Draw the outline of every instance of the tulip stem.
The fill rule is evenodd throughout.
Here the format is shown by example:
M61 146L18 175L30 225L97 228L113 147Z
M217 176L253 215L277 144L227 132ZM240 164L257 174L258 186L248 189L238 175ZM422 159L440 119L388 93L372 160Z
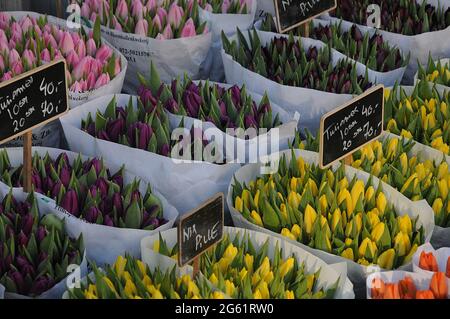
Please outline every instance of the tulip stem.
M32 188L32 133L31 131L26 133L23 136L23 154L24 184L23 182L24 187L23 188L25 192L31 192Z

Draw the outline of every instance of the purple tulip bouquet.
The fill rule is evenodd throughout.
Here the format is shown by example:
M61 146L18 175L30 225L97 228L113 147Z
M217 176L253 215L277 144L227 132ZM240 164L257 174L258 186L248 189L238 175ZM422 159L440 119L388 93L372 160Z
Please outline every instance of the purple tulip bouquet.
M53 215L44 215L40 214L36 198L32 192L25 200L18 200L11 192L5 196L0 204L0 284L4 286L7 293L19 294L30 297L36 297L48 291L66 277L68 266L72 264L80 265L83 259L84 251L83 236L76 239L69 238L65 231L64 222Z
M291 34L287 37L274 37L267 45L263 45L256 30L248 32L249 39L247 40L238 28L237 31L237 40L230 40L222 33L224 51L243 67L273 81L286 86L299 87L340 94L360 94L373 85L368 79L366 68L366 76L358 75L355 64L347 59L341 59L333 63L331 47L327 46L320 48L315 46L305 47L301 40L297 39Z
M309 25L311 38L320 40L345 55L363 64L368 66L369 69L381 72L388 72L406 66L409 61L409 57L403 56L400 50L386 42L381 34L376 33L371 36L367 33L364 34L362 30L357 25L353 24L349 30L344 30L342 26L342 22L337 23L333 23L329 25L317 24L311 21ZM269 32L277 32L276 24L272 15L267 14L261 26L261 30ZM301 36L301 27L292 31L295 36Z
M239 87L235 85L227 89L224 88L218 84L210 84L209 81L196 83L186 77L182 80L178 79L173 80L170 86L161 82L157 71L152 63L151 72L149 79L140 76L141 86L138 92L141 100L144 104L154 108L160 104L168 111L173 114L199 119L206 122L210 122L225 132L227 128L241 128L245 129L252 128L258 129L265 128L269 130L282 124L277 114L273 117L272 110L268 96L266 93L258 106L251 95L247 93L245 86Z
M67 63L68 70L66 75L71 93L81 93L91 91L105 86L121 72L123 67L120 56L115 54L113 49L102 42L100 35L100 26L99 21L93 32L86 33L84 29L78 32L68 31L48 21L47 17L41 16L37 18L33 16L27 16L17 19L6 12L0 12L0 82L6 81L27 71L57 59L64 58Z
M113 174L101 159L95 158L83 161L80 155L71 163L66 153L62 152L54 161L47 153L44 157L35 152L33 159L32 183L35 191L55 200L57 204L74 216L81 218L90 223L122 228L153 230L166 223L163 212L163 206L160 200L151 190L149 185L145 193L140 192L140 180L135 180L129 184L124 183L124 167ZM11 167L7 151L1 151L0 156L0 169L2 181L11 187L21 187L23 182L23 167Z
M152 0L79 0L81 7L81 14L85 18L95 22L98 17L103 25L115 30L163 40L191 37L209 32L205 22L201 24L198 11L199 8L197 0L166 0L162 1Z

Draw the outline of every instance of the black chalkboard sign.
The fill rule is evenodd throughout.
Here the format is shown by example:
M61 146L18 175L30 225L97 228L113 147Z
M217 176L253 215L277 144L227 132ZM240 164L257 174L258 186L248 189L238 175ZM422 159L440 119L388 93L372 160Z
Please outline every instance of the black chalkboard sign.
M382 134L383 130L384 102L384 85L379 85L368 90L363 94L336 109L329 112L322 117L320 125L320 144L319 148L320 158L320 166L324 168L330 165L334 162L343 158L375 139Z
M181 218L178 228L179 258L179 262L180 266L186 265L202 253L215 244L221 241L223 236L224 218L224 195L219 193L196 209Z
M286 32L326 12L336 8L336 0L274 0L275 6L277 25L280 33Z
M57 118L67 112L69 108L68 103L66 73L66 66L64 60L59 60L37 68L0 84L0 143L4 143L17 137Z

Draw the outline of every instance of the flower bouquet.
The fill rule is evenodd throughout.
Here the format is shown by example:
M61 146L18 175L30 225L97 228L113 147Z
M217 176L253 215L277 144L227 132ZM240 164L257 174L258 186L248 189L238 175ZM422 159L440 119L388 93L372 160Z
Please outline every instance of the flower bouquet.
M80 265L83 275L86 271L86 262L84 258L85 250L82 236L72 237L62 221L51 213L39 200L33 193L27 195L20 191L9 190L5 187L1 187L2 199L0 207L0 286L4 286L6 298L59 298L64 290L69 265Z
M375 83L375 78L370 75L365 67L342 57L340 53L319 41L305 38L272 34L254 30L243 35L239 30L237 36L230 39L223 37L224 48L222 55L227 76L227 82L245 85L250 90L261 94L267 91L272 101L283 106L292 116L297 110L301 115L301 126L315 131L321 115L334 107L351 99L352 94L360 94Z
M340 2L335 12L334 17L326 17L336 22L340 19L344 19L343 24L357 23L363 31L371 30L365 25L374 21L371 11L367 12L368 5L373 4L380 6L380 32L385 40L395 44L404 52L411 52L411 58L403 80L407 84L412 84L414 75L417 70L417 60L421 64L426 64L429 55L436 59L448 56L450 51L450 44L446 41L440 41L450 36L450 3L437 0L416 0L412 1L404 0L397 1L391 0L359 0L357 1L345 0Z
M318 158L317 154L305 151L295 150L273 155L279 157L279 168L276 174L258 176L257 171L259 165L249 165L239 170L230 186L227 201L236 225L267 232L280 237L286 238L328 262L346 261L349 268L349 276L358 289L367 267L376 265L383 269L395 269L409 264L414 253L420 245L429 240L434 226L432 209L428 206L420 209L391 187L372 176L348 167L341 166L323 170L319 169L317 163Z
M167 202L165 198L144 181L129 173L124 167L111 165L98 158L87 158L75 153L52 149L35 148L33 157L32 184L37 197L41 198L58 217L65 220L68 230L77 236L83 234L89 258L99 263L112 262L117 255L126 251L133 254L138 254L139 248L136 244L142 237L147 236L155 230L167 229L171 227L178 216L177 210ZM0 152L0 167L1 181L11 187L21 187L23 182L22 149L8 149Z
M322 260L291 244L263 233L235 228L225 227L223 240L204 254L200 260L200 273L209 280L213 286L225 293L227 297L242 299L271 299L354 298L351 282L333 266L326 265ZM169 266L177 262L178 251L176 228L143 239L141 243L142 259L150 264L164 264ZM189 265L183 269L190 269Z
M430 55L427 65L423 67L419 65L418 73L416 75L416 80L432 82L439 88L442 89L450 90L450 59L442 59L437 61L433 61Z
M163 79L169 82L172 78L187 72L190 76L198 77L201 65L207 56L211 43L211 35L206 21L202 22L199 13L199 6L197 0L192 1L182 0L165 0L160 2L153 0L80 0L82 17L92 22L99 18L102 25L102 35L125 55L130 63L125 84L125 90L130 93L135 92L138 86L137 77L138 72L149 74L150 61L154 62L160 70L164 70Z

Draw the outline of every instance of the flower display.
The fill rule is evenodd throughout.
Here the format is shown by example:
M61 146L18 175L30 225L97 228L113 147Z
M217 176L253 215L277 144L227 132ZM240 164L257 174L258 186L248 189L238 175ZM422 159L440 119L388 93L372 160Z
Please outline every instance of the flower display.
M407 35L415 35L427 32L438 31L447 28L450 24L450 9L446 10L440 6L435 7L429 4L424 0L420 1L396 0L361 0L357 1L347 0L342 0L337 7L334 15L339 18L362 25L366 25L367 17L368 19L367 7L373 3L381 7L381 29L387 31Z
M100 35L99 23L94 27L94 31L87 34L84 30L76 32L66 30L53 23L49 23L47 17L42 16L38 18L27 16L17 19L4 12L0 12L0 82L8 80L37 67L58 59L65 58L68 70L66 75L70 91L76 93L86 92L97 89L106 85L122 71L122 64L120 56L116 55L112 48L102 42Z
M229 128L242 128L244 129L253 128L257 129L262 128L270 129L278 126L282 124L278 118L278 114L273 117L270 102L266 93L258 106L244 86L240 88L235 85L228 89L224 88L218 84L210 84L209 81L201 82L197 84L187 78L182 81L178 79L172 81L171 87L161 82L157 71L152 63L150 78L146 79L140 75L140 81L143 83L139 90L139 95L145 106L149 105L153 108L160 104L168 111L174 114L195 118L205 121L211 122L223 131Z
M262 176L246 185L234 180L232 194L235 209L245 218L252 223L314 248L343 257L364 265L376 264L385 269L393 269L409 262L417 249L424 241L424 233L423 226L419 226L416 219L412 219L408 214L400 215L392 205L388 203L380 182L376 190L370 180L366 183L354 177L351 181L346 178L343 165L334 172L330 169L322 170L314 164L305 163L303 157L296 158L292 153L292 159L288 165L285 155L281 158L279 169L276 174Z
M232 56L235 61L244 67L269 79L283 85L306 88L341 94L359 94L372 86L366 76L358 75L355 64L344 58L332 64L331 55L331 49L328 45L322 48L313 47L305 48L300 40L296 39L290 34L289 38L281 37L275 37L268 45L263 46L256 31L248 32L249 38L248 42L238 28L238 41L234 40L230 41L223 33L222 36L225 52Z
M448 91L440 94L425 81L420 81L415 87L411 94L407 94L402 87L393 86L393 92L400 90L399 94L391 93L389 89L385 89L385 123L386 129L395 134L414 139L418 142L432 147L439 150L448 156L450 153L450 131L449 126L450 112L449 107L450 104Z
M209 32L206 23L200 23L198 0L165 0L161 1L151 0L80 0L82 17L95 22L98 17L102 25L109 27L111 29L135 34L160 40L165 40L192 37Z
M200 7L209 12L216 14L246 14L250 13L252 6L252 0L199 0ZM194 0L190 0L191 3Z
M119 255L113 266L107 265L104 271L101 270L94 265L93 272L95 276L95 280L88 277L88 282L82 284L80 288L75 288L68 291L71 299L201 299L205 298L218 299L223 299L223 294L212 290L204 280L198 279L192 279L190 275L177 276L175 267L170 270L163 271L159 268L151 271L147 265L140 260L127 255L124 257Z
M32 297L36 297L49 290L68 275L67 267L72 264L80 265L83 259L84 249L82 235L77 239L70 239L65 231L64 222L51 214L40 217L37 201L33 193L29 194L25 201L17 200L10 192L3 200L0 205L0 284L4 286L9 293L15 293Z
M287 258L282 258L282 252L279 247L275 247L273 259L268 257L269 244L267 240L260 249L256 249L249 236L238 234L233 240L227 233L221 242L200 258L200 270L209 280L213 285L232 298L243 299L312 299L333 298L338 283L328 290L317 287L317 281L320 275L320 270L315 273L309 273L305 271L305 263L299 264L296 256L293 254ZM162 254L176 259L178 254L178 244L170 249L160 234L160 239L154 243L153 250Z
M131 96L127 106L123 107L119 107L114 96L104 112L97 111L94 120L90 112L86 119L82 120L81 129L90 135L99 139L116 143L169 157L174 156L179 159L191 159L212 162L221 161L217 158L220 154L216 144L212 144L211 154L211 158L204 156L202 149L210 143L202 129L193 126L189 129L185 127L183 118L176 129L183 130L183 134L176 139L171 140L172 134L168 117L163 108L161 103L152 103L154 97L145 94L145 91L141 90L144 100L138 99L138 104L136 109L133 105L133 99ZM155 95L156 98L164 100L159 94L162 96L169 94L167 86L161 86L161 91Z
M437 63L433 61L431 55L425 68L419 64L418 69L418 77L419 79L450 87L450 62L443 63L439 60Z
M425 199L433 209L435 216L435 224L442 227L450 227L450 202L448 198L449 190L450 174L447 162L443 160L437 162L429 160L422 161L418 155L411 155L410 151L416 143L412 140L401 137L387 137L383 141L377 140L370 143L358 150L352 154L352 166L369 173L395 188L412 201L417 201ZM319 150L318 139L309 135L305 142L299 142L301 139L298 134L292 144L293 147L318 152Z
M440 272L438 272L432 275L428 290L419 290L416 285L412 277L408 275L396 283L385 283L381 278L373 278L372 284L371 295L372 299L447 299L447 283L444 274Z
M76 217L81 218L91 223L114 227L153 230L166 223L164 218L162 202L151 190L149 185L145 194L139 191L141 181L135 180L129 184L124 184L124 167L112 174L101 159L95 158L83 162L80 155L71 164L66 153L62 153L53 161L47 153L43 158L36 152L33 157L32 185L35 191L56 200L57 204ZM0 151L0 169L2 181L12 187L21 187L23 182L23 167L11 167L7 151Z
M376 33L371 36L367 33L364 34L357 25L352 25L351 29L347 31L341 30L341 23L327 25L323 26L321 25L315 26L313 22L310 22L309 27L311 31L309 37L315 39L320 40L336 50L357 61L367 66L369 69L382 72L386 72L406 66L410 57L404 57L398 48L391 45L384 40L382 35ZM262 31L277 32L277 30L273 16L267 13L262 26ZM300 28L294 30L294 36L301 36Z

